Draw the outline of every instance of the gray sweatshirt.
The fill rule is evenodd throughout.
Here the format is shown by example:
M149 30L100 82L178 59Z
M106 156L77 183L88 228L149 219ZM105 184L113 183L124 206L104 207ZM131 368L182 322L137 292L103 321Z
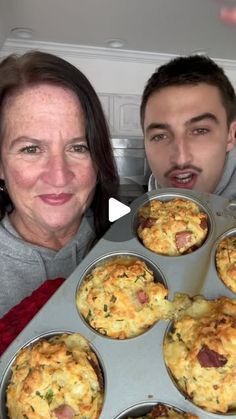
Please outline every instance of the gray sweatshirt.
M220 181L217 186L214 192L216 194L226 198L231 201L236 200L236 146L227 155L224 168L223 174ZM157 182L152 173L148 183L148 189L149 191L162 188Z
M73 271L89 250L91 244L95 238L93 223L93 216L90 210L84 217L78 231L72 240L64 247L60 250L56 251L27 243L18 234L11 224L8 216L5 216L0 223L0 317L4 315L8 310L17 304L24 298L29 295L43 283L46 279L54 279L58 277L67 278Z

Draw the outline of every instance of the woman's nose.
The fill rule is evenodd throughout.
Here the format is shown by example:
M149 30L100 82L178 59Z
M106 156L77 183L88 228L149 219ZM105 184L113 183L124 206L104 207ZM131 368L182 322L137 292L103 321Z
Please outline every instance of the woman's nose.
M180 136L180 137L174 139L173 143L171 145L172 149L170 155L171 163L178 166L185 166L191 163L192 161L192 154L190 145L188 141L184 136Z
M56 155L51 155L47 162L45 169L42 176L43 180L47 183L53 186L60 187L67 185L69 181L73 178L73 174L70 168L70 166L66 158L67 157L62 154L54 154Z

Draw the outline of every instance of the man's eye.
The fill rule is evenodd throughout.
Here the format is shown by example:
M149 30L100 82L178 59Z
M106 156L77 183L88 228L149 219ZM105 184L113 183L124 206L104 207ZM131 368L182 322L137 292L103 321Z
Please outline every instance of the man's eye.
M209 131L208 129L204 128L197 128L193 130L193 134L196 135L204 135L208 133Z
M73 145L72 148L74 152L79 153L85 153L89 150L87 145L85 144L75 144L77 145Z
M166 139L167 137L168 136L164 133L158 133L160 134L156 134L152 136L150 140L156 142L162 141Z
M30 145L28 146L22 147L20 150L21 153L28 154L34 154L38 152L39 152L39 148L38 146Z

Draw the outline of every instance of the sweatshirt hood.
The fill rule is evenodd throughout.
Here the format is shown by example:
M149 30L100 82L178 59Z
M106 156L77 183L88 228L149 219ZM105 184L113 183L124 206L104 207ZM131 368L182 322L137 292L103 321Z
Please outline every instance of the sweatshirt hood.
M220 195L224 195L224 192L228 190L230 187L230 189L233 187L232 182L234 183L235 195L236 193L236 179L234 179L236 176L236 147L235 147L227 154L222 176L214 192L215 194Z

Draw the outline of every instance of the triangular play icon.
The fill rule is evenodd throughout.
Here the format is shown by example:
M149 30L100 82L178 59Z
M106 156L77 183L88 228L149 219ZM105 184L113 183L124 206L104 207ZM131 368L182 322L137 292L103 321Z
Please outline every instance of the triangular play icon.
M109 221L112 222L113 222L127 214L131 211L130 207L117 200L114 198L109 198L109 213L108 211Z

